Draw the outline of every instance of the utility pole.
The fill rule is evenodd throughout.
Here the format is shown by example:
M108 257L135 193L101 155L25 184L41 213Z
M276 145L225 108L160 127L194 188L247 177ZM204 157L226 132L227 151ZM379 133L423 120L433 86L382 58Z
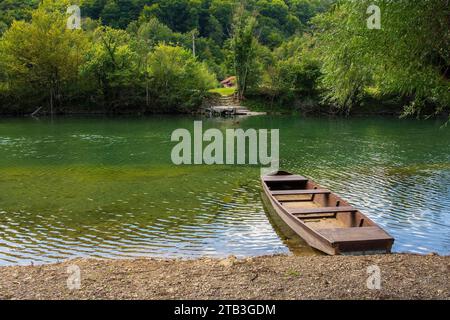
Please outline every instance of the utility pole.
M198 33L197 29L194 29L192 32L192 41L193 55L195 59L196 57L196 36Z

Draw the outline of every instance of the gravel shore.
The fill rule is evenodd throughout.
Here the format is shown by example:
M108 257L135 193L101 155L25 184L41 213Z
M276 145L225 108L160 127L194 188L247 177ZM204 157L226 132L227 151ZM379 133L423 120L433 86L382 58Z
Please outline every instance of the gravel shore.
M126 260L96 260L78 259L57 264L38 266L4 267L0 268L0 299L265 299L450 299L450 257L397 254L393 255L350 257L312 256L308 257L294 256L270 256L239 260L233 257L221 260L208 259L190 260L166 260L148 259ZM367 289L368 267L377 265L381 272L381 290ZM81 286L79 290L69 290L67 284L69 266L79 266L81 273Z

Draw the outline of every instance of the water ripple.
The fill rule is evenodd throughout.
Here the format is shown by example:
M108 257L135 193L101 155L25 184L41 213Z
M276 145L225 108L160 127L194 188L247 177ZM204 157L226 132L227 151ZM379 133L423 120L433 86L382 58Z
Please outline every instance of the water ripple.
M192 126L192 119L160 118L130 121L100 120L62 120L54 122L22 123L27 120L0 121L0 243L0 265L47 263L77 257L117 258L147 256L159 257L248 256L294 252L300 254L313 254L303 241L282 234L272 223L262 204L258 168L241 166L231 167L175 167L170 162L170 135L173 129ZM394 252L436 253L450 254L450 133L429 122L389 120L343 120L254 117L241 122L242 128L281 128L281 160L283 168L312 178L325 187L333 190L368 215L396 238ZM212 127L235 126L230 122L211 122L206 123Z

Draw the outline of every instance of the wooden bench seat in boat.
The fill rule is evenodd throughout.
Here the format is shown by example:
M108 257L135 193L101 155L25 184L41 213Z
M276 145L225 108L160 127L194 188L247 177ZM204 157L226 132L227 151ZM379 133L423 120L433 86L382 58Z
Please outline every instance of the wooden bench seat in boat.
M325 229L321 229L315 230L331 242L334 243L357 242L361 241L380 240L388 240L392 239L387 233L380 228L375 226L376 227L342 228Z
M358 210L353 207L346 207L342 206L344 207L321 207L310 209L305 209L301 208L297 209L288 209L289 213L297 216L298 215L320 214L332 213L353 212L357 212Z
M285 176L266 176L263 178L265 182L266 181L271 182L269 181L280 182L308 182L309 180L302 176L296 175L287 175Z
M277 195L307 195L324 194L328 194L332 193L328 190L324 189L310 189L308 190L287 190L275 191L271 191L272 195L276 196Z

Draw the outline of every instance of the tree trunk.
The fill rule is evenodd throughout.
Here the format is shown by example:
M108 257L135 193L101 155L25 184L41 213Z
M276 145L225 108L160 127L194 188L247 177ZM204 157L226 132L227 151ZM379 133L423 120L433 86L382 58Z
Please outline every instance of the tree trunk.
M148 108L149 104L149 85L147 80L146 87L146 105Z
M54 97L53 98L54 94L54 91L53 86L51 86L50 91L50 112L53 117L53 115L54 101L53 103Z

